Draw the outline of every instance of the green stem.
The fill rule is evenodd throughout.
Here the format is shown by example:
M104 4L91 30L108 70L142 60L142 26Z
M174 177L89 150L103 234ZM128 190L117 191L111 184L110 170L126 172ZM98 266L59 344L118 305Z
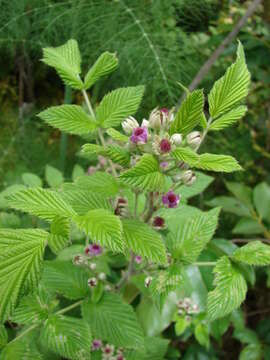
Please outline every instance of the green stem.
M215 266L216 264L216 262L196 262L191 265L200 266Z
M57 315L66 313L67 312L73 309L82 304L84 300L80 300L78 301L75 303L74 303L67 307L62 309L55 313L57 314Z
M96 117L90 101L88 96L86 90L82 90L83 95L88 109L91 115L95 120L96 118Z

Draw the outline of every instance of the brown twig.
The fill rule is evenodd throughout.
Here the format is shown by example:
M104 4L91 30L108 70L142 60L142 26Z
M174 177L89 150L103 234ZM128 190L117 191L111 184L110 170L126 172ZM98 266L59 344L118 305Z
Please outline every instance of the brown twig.
M253 239L232 239L231 242L234 243L247 243L255 241L260 241L270 244L270 240L269 239L259 238L255 238Z

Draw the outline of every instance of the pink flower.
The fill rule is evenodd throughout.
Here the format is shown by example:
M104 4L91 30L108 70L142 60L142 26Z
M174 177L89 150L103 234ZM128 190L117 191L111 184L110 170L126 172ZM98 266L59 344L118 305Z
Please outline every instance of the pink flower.
M167 153L171 151L171 145L170 141L166 139L162 139L159 144L160 152L163 153Z
M92 350L98 350L100 349L102 345L102 341L98 339L94 339L92 342Z
M91 256L97 256L101 254L102 254L103 250L101 246L99 244L95 243L88 245L85 250L85 254Z
M158 216L154 217L154 218L152 222L152 226L156 229L159 230L164 228L165 226L165 219L159 216Z
M133 128L132 136L130 138L131 142L135 143L136 144L145 144L147 142L148 136L148 131L146 127L138 127L134 129Z
M138 255L136 255L135 257L135 261L138 265L139 264L142 262L142 257Z
M176 208L178 205L180 200L180 196L176 194L172 191L168 191L165 195L162 196L162 201L165 206L169 208Z
M161 168L164 169L168 168L169 164L169 162L163 161L165 162L161 162L160 165Z

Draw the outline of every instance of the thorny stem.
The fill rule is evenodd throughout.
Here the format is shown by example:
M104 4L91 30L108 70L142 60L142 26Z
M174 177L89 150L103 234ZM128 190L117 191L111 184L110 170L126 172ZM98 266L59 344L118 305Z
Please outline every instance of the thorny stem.
M11 341L10 342L10 343L14 342L23 337L28 333L41 325L39 322L38 324L34 324L26 329L26 330L22 332L16 337ZM77 302L66 307L55 313L55 314L60 315L58 314L63 314L82 304L84 300L81 300Z
M201 140L198 146L196 147L195 152L197 152L199 148L202 144L205 139L208 132L211 124L213 120L210 116L207 122L207 125L203 132Z
M135 255L132 251L131 253L131 257L127 271L124 274L124 275L116 285L116 289L118 290L122 288L123 284L124 286L127 281L128 281L130 277L133 273L134 271L134 267Z
M85 102L89 111L89 112L93 118L94 119L96 119L96 117L92 106L89 98L86 91L84 90L82 90L82 93L84 97ZM103 136L102 130L99 127L98 132L98 134L102 145L105 146L106 144L105 140ZM114 165L110 159L109 161L109 165L110 163L111 170L114 176L117 177L117 174Z
M150 220L154 211L154 194L155 193L151 192L149 194L149 206L148 211L145 216L144 221L146 223Z
M215 266L216 264L216 262L196 262L191 265L200 266Z

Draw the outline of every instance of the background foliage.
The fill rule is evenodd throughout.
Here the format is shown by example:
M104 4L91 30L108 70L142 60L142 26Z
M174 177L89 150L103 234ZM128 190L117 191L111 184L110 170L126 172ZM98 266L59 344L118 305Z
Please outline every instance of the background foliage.
M98 103L106 92L120 86L146 85L146 92L139 115L146 116L154 106L167 107L174 106L183 92L177 82L188 85L200 67L231 29L236 21L245 11L250 1L181 0L155 1L142 0L98 1L79 0L65 1L41 0L0 0L0 126L0 185L3 190L7 185L28 186L29 182L42 182L46 187L57 188L66 180L75 179L78 173L82 174L90 164L96 165L97 159L77 157L82 141L72 135L67 138L67 148L59 145L64 143L59 131L51 129L35 115L49 105L58 105L64 102L77 104L82 101L81 95L64 94L65 89L55 73L39 61L41 57L41 49L46 46L57 46L74 37L80 44L84 71L104 51L116 52L119 59L119 68L114 74L95 85L91 91L93 102ZM253 238L261 237L269 242L269 221L268 212L270 200L269 195L270 119L269 85L270 81L269 60L270 56L269 11L268 0L264 3L241 31L239 37L245 48L248 67L252 75L252 84L247 100L248 112L238 125L219 134L215 131L210 135L203 149L209 152L215 152L222 147L224 153L234 155L246 171L227 176L225 184L222 174L202 195L200 188L196 194L186 194L191 204L207 210L211 207L219 206L223 207L215 247L232 254L234 244ZM180 349L184 359L235 359L241 352L241 359L261 358L263 345L266 359L269 352L269 340L267 336L270 325L269 270L257 269L256 273L247 268L246 274L249 284L247 301L242 311L235 312L232 317L213 324L211 346L205 330L203 319L199 319L184 333L186 324L179 320L176 336L172 329L167 327L166 312L158 314L146 296L137 309L144 331L150 336L163 332L176 345L167 352L167 359L176 359L179 355L175 349ZM37 226L35 218L8 212L0 195L0 227L28 227ZM201 84L208 91L211 85L224 71L232 61L237 45L232 42ZM204 269L196 270L190 267L189 275L192 279L191 290L199 294L200 299L204 299L210 275ZM216 255L211 250L200 259L212 261ZM18 353L27 353L27 342L18 344ZM154 348L167 349L164 343L147 345ZM48 281L52 280L54 268L46 271ZM41 180L28 177L29 173L38 174ZM50 322L66 327L53 317ZM8 324L9 337L12 337L12 324ZM80 340L86 346L90 340L86 337ZM0 342L6 340L0 329ZM141 286L139 277L135 286ZM79 328L84 325L69 324ZM14 319L21 319L19 312ZM68 286L62 290L68 294ZM51 342L52 349L58 344ZM268 200L264 206L261 199ZM67 160L64 164L63 155Z

